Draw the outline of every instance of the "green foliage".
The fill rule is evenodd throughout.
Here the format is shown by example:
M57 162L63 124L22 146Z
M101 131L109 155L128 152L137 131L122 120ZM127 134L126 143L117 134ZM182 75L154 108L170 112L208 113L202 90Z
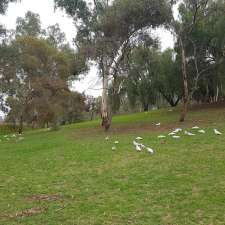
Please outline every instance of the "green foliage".
M128 97L132 106L134 106L137 99L142 105L144 110L147 111L150 105L154 105L156 103L157 95L156 82L158 71L159 58L159 54L155 48L143 46L137 46L132 52L130 58L129 64L128 77L126 84Z
M11 2L15 2L18 0L1 0L0 3L0 14L5 14L6 11L9 3Z
M40 35L42 31L41 30L41 23L39 14L34 13L30 11L29 11L25 14L25 18L18 17L16 23L16 35L21 36L32 36L36 37Z
M14 123L19 121L28 123L35 127L51 123L54 125L61 122L62 115L67 113L64 110L67 106L65 99L68 99L71 93L68 88L67 82L72 73L71 56L67 51L60 51L52 45L46 40L31 36L16 37L18 38L13 42L12 42L10 47L16 51L15 59L14 63L15 71L9 73L10 77L9 84L11 85L6 85L5 93L9 94L7 101L7 105L9 106L10 110L8 114L8 120ZM3 80L7 78L4 75Z
M60 26L59 28L59 24L55 24L55 25L48 26L47 30L46 31L45 36L47 36L47 40L55 47L63 47L65 45L66 37L65 33L61 31Z
M210 0L211 1L199 0L197 1L185 1L179 6L180 19L177 23L176 32L182 38L186 55L187 68L189 91L190 98L194 99L201 102L212 102L223 101L224 97L224 91L222 87L224 82L224 77L220 71L224 69L224 53L225 39L224 26L225 16L224 12L225 6L225 2L220 0L216 1ZM181 56L180 47L176 49L178 53L178 61Z
M177 105L182 96L182 82L180 74L179 63L175 57L175 53L172 49L168 49L159 55L159 62L158 66L159 66L156 85L158 90L169 104L173 107Z

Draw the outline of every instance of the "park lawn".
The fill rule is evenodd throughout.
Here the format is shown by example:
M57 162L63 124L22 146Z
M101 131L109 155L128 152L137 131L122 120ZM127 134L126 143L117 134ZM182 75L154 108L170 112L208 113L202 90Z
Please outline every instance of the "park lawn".
M203 108L190 112L186 122L182 125L177 122L179 115L178 108L171 112L166 109L149 112L118 116L114 118L112 131L106 135L99 127L99 120L66 126L55 132L45 130L31 131L27 132L23 135L24 139L19 141L19 137L7 140L1 135L0 150L0 225L12 225L16 224L33 225L124 225L128 224L135 225L187 225L197 224L212 225L225 224L225 113L224 108ZM160 134L166 134L179 126L185 129L191 128L195 124L206 130L206 134L201 134L191 137L182 134L180 139L167 138L162 140L156 137ZM137 135L144 138L143 143L154 149L156 154L151 155L144 151L139 153L135 151L132 142ZM224 135L216 136L213 132L213 128L218 128ZM115 140L119 141L116 152L111 149ZM163 123L159 128L154 124L159 122ZM104 140L108 134L110 140Z

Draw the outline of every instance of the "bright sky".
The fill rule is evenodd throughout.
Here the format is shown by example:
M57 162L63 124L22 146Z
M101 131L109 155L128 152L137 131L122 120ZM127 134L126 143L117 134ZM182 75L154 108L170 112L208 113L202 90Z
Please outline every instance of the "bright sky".
M42 27L45 28L50 25L58 23L61 29L66 33L67 39L69 41L72 43L72 39L76 36L76 30L74 25L73 20L60 10L54 11L54 0L21 0L21 3L10 3L7 12L5 16L0 16L0 23L5 24L7 29L14 29L15 27L17 17L24 17L25 13L29 10L33 12L37 13L41 16ZM101 94L101 83L98 77L96 67L93 66L90 71L89 74L79 81L73 83L74 89L80 92L84 92L89 95L98 96ZM164 30L158 29L155 34L158 35L161 41L162 49L163 50L169 47L173 47L174 42L173 37L169 32Z

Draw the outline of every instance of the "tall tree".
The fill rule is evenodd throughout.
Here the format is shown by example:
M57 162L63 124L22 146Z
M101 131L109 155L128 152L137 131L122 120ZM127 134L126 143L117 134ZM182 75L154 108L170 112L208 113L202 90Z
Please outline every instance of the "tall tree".
M149 46L142 45L137 47L132 50L129 58L128 73L128 77L126 82L128 98L133 105L138 100L142 104L144 111L148 111L150 105L156 104L157 95L158 93L156 84L157 80L157 76L159 67L159 55L158 50Z
M182 97L182 80L180 75L179 62L179 58L175 57L175 53L172 49L168 49L159 55L159 65L157 79L157 89L159 92L168 103L173 107L177 105Z
M108 93L109 87L109 81L115 79L118 71L117 69L125 54L128 50L129 43L145 29L153 28L166 23L170 20L171 12L166 0L139 0L135 1L123 0L116 0L111 3L107 0L99 0L94 1L94 7L90 7L83 1L55 0L56 7L64 8L68 14L72 16L78 25L78 32L76 42L79 46L85 48L88 56L97 62L102 79L103 86L102 101L102 108L101 112L102 120L102 125L107 131L111 124L111 115L109 107Z
M8 101L8 105L11 109L9 115L16 117L16 119L20 121L20 132L22 132L22 125L24 120L32 121L37 117L39 121L43 121L40 117L47 117L52 124L56 124L59 117L63 111L63 104L64 100L69 93L67 82L70 75L72 74L70 62L70 56L61 51L58 50L52 46L45 40L29 36L17 38L12 44L12 48L16 50L15 71L9 73L10 77L7 88L5 93L9 96ZM20 110L15 110L19 104L20 106Z
M46 32L45 36L46 36L48 41L55 47L63 47L66 43L66 36L64 32L62 32L59 26L59 24L55 24L55 25L48 26L46 31L44 32Z
M40 15L32 12L30 11L28 11L25 15L25 17L24 18L20 17L17 18L16 25L16 35L21 36L38 36L42 33L41 26Z
M221 6L222 1L206 0L202 0L190 1L186 0L181 3L179 8L180 16L180 20L173 20L173 25L177 38L177 46L179 50L178 54L180 55L183 81L184 92L183 103L183 109L180 118L181 123L185 119L189 103L193 95L198 88L199 80L218 64L222 61L216 63L211 60L210 49L213 42L213 38L209 37L210 32L206 28L209 21L214 21L213 23L217 24L218 18L222 18L222 13L224 16L224 2L222 7L218 7L219 4ZM188 68L192 66L191 70ZM221 47L220 50L221 53Z

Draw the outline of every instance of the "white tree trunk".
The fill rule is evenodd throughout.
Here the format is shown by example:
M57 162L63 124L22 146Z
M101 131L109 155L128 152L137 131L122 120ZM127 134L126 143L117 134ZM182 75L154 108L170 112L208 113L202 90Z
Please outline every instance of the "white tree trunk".
M109 82L108 78L108 74L104 74L103 77L103 85L102 100L101 113L102 121L102 125L104 128L106 132L110 127L111 123L111 116L110 109L108 101L108 86L109 86L108 82Z
M182 37L179 38L179 39L181 51L182 63L182 73L184 89L183 103L183 107L180 118L180 122L183 122L185 119L187 113L189 101L189 97L188 84L187 74L186 61L186 57L185 50L183 44Z

